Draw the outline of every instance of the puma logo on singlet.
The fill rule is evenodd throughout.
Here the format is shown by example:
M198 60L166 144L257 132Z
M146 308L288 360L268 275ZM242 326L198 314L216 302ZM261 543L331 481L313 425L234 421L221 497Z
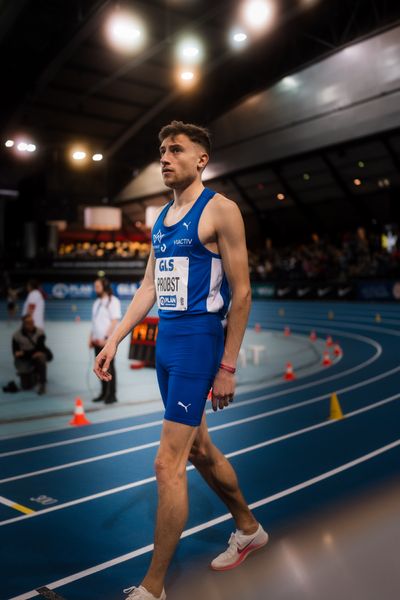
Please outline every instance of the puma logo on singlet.
M183 224L187 229L188 231L189 226L191 222L192 221L187 222L189 223L183 222Z
M187 414L188 410L188 408L192 405L190 404L189 404L186 406L181 402L179 400L178 405L184 408Z

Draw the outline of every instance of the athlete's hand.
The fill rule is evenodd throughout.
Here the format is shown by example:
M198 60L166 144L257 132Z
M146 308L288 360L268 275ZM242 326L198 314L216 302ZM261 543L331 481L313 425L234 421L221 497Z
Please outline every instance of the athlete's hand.
M111 381L112 375L108 371L109 366L115 355L117 350L117 345L109 341L103 348L96 358L95 363L93 370L96 375L100 380L107 381Z
M212 390L212 406L214 411L227 407L233 400L236 384L235 375L225 370L220 369L217 374L214 380Z

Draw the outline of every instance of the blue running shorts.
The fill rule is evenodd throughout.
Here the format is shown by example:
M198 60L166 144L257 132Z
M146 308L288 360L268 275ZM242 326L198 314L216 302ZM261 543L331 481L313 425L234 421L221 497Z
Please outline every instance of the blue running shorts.
M194 315L186 315L169 319L160 318L156 343L156 369L158 382L165 409L164 419L193 426L200 426L208 394L220 364L224 349L224 332L219 314L213 313Z

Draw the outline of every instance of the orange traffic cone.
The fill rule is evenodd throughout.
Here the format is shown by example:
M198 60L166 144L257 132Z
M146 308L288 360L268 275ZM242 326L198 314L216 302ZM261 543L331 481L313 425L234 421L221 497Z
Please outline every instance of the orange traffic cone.
M331 336L328 336L326 340L326 346L330 347L331 346L333 345L333 340Z
M334 349L333 351L335 356L342 356L343 352L341 348L338 344L336 344L334 345Z
M74 415L71 421L70 420L70 425L76 426L80 426L92 424L87 419L85 415L83 404L82 400L78 397L77 397L75 401L75 406Z
M329 353L330 352L325 351L323 354L323 359L322 364L325 366L330 366L332 363Z
M284 373L284 378L286 381L290 381L295 379L295 375L294 373L292 364L289 362L288 361L286 368L285 375Z
M285 326L284 331L284 335L286 336L290 336L291 332L290 328L289 326Z
M254 325L255 332L259 333L261 330L261 324L259 323L255 323L255 327Z
M79 323L81 320L79 315L78 314L75 318L75 322Z
M317 340L317 336L315 331L311 331L309 338L312 342L315 342Z

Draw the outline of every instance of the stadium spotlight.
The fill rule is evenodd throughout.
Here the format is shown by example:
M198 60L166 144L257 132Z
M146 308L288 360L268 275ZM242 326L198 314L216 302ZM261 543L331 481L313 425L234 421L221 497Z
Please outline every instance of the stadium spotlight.
M72 156L73 160L80 161L85 159L87 155L85 151L81 150L75 150L74 152L73 150Z
M236 28L230 31L229 39L231 46L235 49L241 49L246 46L246 42L248 41L248 36L243 29L244 28Z
M247 38L247 34L246 34L243 32L238 32L233 35L233 41L236 43L241 43L245 42Z
M192 81L194 77L194 73L191 71L182 71L180 75L181 79L185 81Z
M183 64L187 65L200 63L203 58L204 53L202 45L197 39L193 38L185 38L178 43L176 51L178 60L181 65Z
M362 184L361 180L357 178L353 180L354 185L357 186L361 186Z
M281 84L284 88L289 90L298 88L299 84L298 80L296 77L292 76L286 76L281 80Z
M103 159L103 155L101 153L97 153L93 155L92 158L93 161L98 162L102 160Z
M274 12L274 8L272 2L265 0L247 0L243 6L243 17L246 24L253 29L262 29L271 23Z
M16 141L9 138L5 143L6 148L15 148L16 151L21 154L32 153L36 151L37 147L35 144L23 138Z
M191 67L180 66L175 72L175 77L177 86L178 84L182 88L188 90L195 86L198 80L198 70Z
M144 40L144 35L143 26L136 17L128 13L122 12L115 12L110 18L107 23L107 30L108 38L115 48L124 51L132 51L140 47Z
M285 195L282 193L278 193L277 195L277 199L281 201L285 200Z

